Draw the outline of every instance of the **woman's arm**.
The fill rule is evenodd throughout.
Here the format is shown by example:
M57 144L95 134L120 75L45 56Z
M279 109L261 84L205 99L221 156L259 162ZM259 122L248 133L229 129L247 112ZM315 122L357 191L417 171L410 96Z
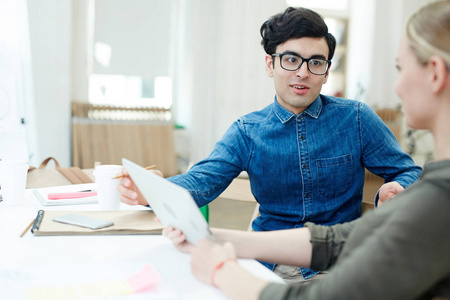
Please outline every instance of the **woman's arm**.
M228 242L233 244L236 252L236 257L255 259L264 261L305 267L309 267L311 262L312 248L310 240L310 232L308 228L303 228L263 232L252 232L213 228L212 230L214 237L216 243L221 244ZM169 238L177 249L183 252L191 253L195 247L187 241L185 235L179 230L172 227L168 227L163 230L163 235Z
M258 299L259 295L268 282L267 282L256 277L240 266L236 260L236 256L234 246L230 243L220 244L207 240L201 240L193 249L192 253L191 268L193 273L199 280L212 285L220 289L231 299L244 299L242 300Z
M236 250L236 255L241 258L250 258L268 262L305 267L310 267L311 262L312 248L310 240L310 232L308 228L299 228L295 229L262 232L252 232L221 229L213 229L215 241L220 243L231 242L234 246Z

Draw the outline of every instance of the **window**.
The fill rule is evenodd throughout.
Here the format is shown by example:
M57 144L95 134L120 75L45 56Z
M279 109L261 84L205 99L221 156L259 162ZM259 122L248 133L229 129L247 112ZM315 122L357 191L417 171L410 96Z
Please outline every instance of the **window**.
M313 10L320 14L324 19L328 27L329 31L333 34L336 39L337 43L335 52L330 70L330 75L327 82L322 89L322 94L340 97L344 97L345 95L346 62L347 50L347 37L348 15L348 0L286 0L287 6L298 7L305 7Z
M286 2L288 6L297 7L306 7L310 9L316 10L317 9L323 10L340 11L346 11L348 8L348 0L286 0Z
M89 50L89 99L89 103L132 107L136 106L170 108L172 104L172 81L170 69L173 57L170 45L173 18L171 1L161 0L134 0L130 1L114 0L92 0L90 7L90 40L88 44Z

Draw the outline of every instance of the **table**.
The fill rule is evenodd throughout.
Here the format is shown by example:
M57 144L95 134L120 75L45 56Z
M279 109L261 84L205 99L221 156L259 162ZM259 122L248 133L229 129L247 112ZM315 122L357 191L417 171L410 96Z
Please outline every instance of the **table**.
M94 299L92 298L80 298L80 295L72 297L68 291L79 286L95 285L98 289L102 284L110 295L94 298L101 299L226 299L225 295L217 289L198 281L190 272L190 255L178 252L166 238L160 235L90 236L34 236L28 231L24 237L19 237L28 224L34 219L39 209L52 210L87 210L98 209L96 204L61 206L43 206L34 197L31 190L27 190L25 202L22 206L9 207L0 202L0 299L28 299L41 299L36 291L46 290L45 300L60 299L62 294L64 299ZM115 286L111 282L121 282L149 265L162 277L153 291L119 296L113 295ZM239 259L239 263L256 275L267 280L282 283L282 279L254 260L245 260ZM129 206L121 203L121 209L148 209L143 207Z

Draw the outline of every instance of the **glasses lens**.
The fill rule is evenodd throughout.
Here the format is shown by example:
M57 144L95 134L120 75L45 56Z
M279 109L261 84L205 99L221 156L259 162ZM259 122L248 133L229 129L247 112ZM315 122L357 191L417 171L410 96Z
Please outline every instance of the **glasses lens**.
M281 58L281 65L284 69L293 71L294 70L298 69L301 63L302 63L302 59L300 57L293 55L283 55Z
M308 62L308 68L310 72L314 74L321 75L326 73L328 67L328 63L326 60L320 59L310 59Z

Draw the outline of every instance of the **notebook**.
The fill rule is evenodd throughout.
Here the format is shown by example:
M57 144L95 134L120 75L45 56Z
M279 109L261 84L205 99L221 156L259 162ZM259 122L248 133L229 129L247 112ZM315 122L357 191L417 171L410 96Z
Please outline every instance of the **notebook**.
M188 191L181 187L159 176L124 158L123 157L122 163L138 188L162 223L166 226L172 226L181 230L185 235L187 240L193 244L196 244L198 240L212 237L209 227L205 219L201 213L197 205Z
M73 198L52 200L48 200L48 194L69 192L92 191L96 189L96 183L89 183L87 184L77 184L61 186L38 188L32 190L33 194L37 200L39 200L42 205L47 206L70 205L91 204L95 204L99 202L97 196L77 198Z

